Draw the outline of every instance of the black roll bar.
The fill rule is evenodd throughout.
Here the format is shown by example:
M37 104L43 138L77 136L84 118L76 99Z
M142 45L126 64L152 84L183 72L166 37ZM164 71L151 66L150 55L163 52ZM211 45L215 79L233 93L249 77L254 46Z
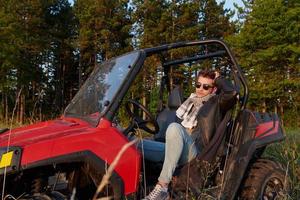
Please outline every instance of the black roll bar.
M247 83L245 78L240 67L237 63L236 60L231 51L225 43L221 40L215 39L210 40L197 41L189 42L180 42L169 44L163 45L156 47L143 49L143 50L146 54L147 57L157 53L165 51L170 51L168 50L179 48L191 46L201 46L209 44L218 44L222 46L228 55L233 65L233 71L234 75L236 75L242 84L242 85L244 89L244 94L242 99L241 100L241 109L245 109L249 94ZM174 62L176 61L172 61L170 62Z
M171 61L163 64L163 67L172 66L172 65L176 65L184 63L196 61L201 60L208 58L220 56L225 54L227 52L223 51L217 51L217 52L205 54L205 55L196 56L182 59Z

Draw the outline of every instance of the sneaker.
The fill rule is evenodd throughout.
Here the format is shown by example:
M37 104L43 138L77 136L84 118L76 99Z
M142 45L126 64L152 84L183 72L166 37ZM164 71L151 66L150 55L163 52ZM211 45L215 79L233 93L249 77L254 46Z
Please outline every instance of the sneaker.
M157 184L150 194L143 199L144 200L167 200L169 199L168 188L163 187L159 184Z

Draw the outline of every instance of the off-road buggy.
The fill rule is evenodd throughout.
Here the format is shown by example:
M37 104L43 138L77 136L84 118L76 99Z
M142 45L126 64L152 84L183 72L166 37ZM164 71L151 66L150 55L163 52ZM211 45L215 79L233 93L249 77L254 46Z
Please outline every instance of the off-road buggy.
M142 132L154 133L153 141L164 142L164 133L168 125L176 120L175 111L192 90L193 78L200 68L211 67L220 71L222 75L229 79L239 92L236 105L224 118L219 128L203 151L200 157L185 166L178 167L170 189L172 199L273 199L284 196L288 188L288 178L285 171L279 163L261 157L266 146L284 139L283 131L280 120L276 114L253 112L245 108L249 93L243 73L228 47L221 40L205 40L207 41L182 42L134 51L104 62L95 68L85 83L67 107L62 117L56 120L43 122L11 130L3 129L0 138L0 168L2 192L1 199L43 199L92 199L100 182L122 147L129 143L129 139ZM133 144L121 155L113 169L109 183L96 197L98 198L110 196L114 199L140 199L155 185L162 165L162 161L153 162L144 158L141 150ZM146 83L147 79L139 79L138 75L147 72L148 65L146 59L152 59L160 63L156 75L161 81L155 83L159 90L151 97L157 106L150 111L156 111L155 116L139 102L137 96L131 99L130 87L141 80ZM123 124L118 120L127 118L127 127L118 128ZM150 93L144 90L140 93Z

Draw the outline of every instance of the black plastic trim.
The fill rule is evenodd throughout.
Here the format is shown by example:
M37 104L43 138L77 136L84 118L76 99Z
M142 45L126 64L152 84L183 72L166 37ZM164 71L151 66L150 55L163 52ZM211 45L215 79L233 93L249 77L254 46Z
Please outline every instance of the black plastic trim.
M119 107L121 102L125 95L127 91L136 77L137 74L140 70L143 64L146 57L145 52L141 50L140 51L140 55L138 59L134 65L132 66L132 70L130 71L126 81L125 80L119 91L108 108L107 107L107 112L103 115L105 118L111 121L112 121L116 111Z
M13 155L11 163L12 164L8 167L6 167L6 173L9 174L14 173L18 171L19 171L20 167L20 162L22 153L22 149L20 147L14 146L10 146L9 148L5 147L1 148L0 151L0 160L2 159L2 155L5 153L13 151ZM0 175L3 175L5 172L5 168L0 168Z
M167 67L173 65L184 64L182 63L192 62L205 59L215 57L221 56L227 53L224 51L218 51L216 52L207 54L199 56L197 56L181 59L168 62L163 64L163 67Z
M21 169L24 170L40 167L52 165L54 166L58 164L66 164L71 163L82 162L94 167L97 169L97 174L101 173L103 174L105 173L108 166L108 164L93 153L90 151L79 151L81 152L77 152L60 156L51 158L28 164L28 165L21 166ZM122 199L124 196L124 183L121 177L114 171L111 176L110 180L113 186L114 194L114 199ZM93 171L89 171L90 173Z
M255 157L253 156L257 150L265 147L269 144L277 142L283 140L284 138L283 130L279 120L278 116L274 114L266 119L262 121L262 116L258 113L247 110L243 110L238 116L236 125L234 129L233 135L235 136L235 141L233 142L233 146L227 162L228 164L225 170L224 186L222 192L224 198L229 200L235 198L238 190L247 170L248 165L253 162ZM273 126L277 120L279 124L277 132L273 134L267 136L255 138L256 129L260 124L273 121ZM273 129L271 128L264 133L264 135ZM264 114L269 116L268 112Z

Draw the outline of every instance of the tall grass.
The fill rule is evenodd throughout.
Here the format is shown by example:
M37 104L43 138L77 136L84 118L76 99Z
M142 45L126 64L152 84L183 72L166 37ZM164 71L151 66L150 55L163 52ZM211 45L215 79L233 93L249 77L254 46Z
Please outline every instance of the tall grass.
M4 123L0 121L0 129L8 128L12 127L10 128L16 128L22 126L16 123L12 123L11 125Z
M291 129L286 129L286 138L283 142L270 145L266 150L264 154L265 157L270 157L273 159L278 161L283 164L288 171L290 178L291 186L290 184L291 194L291 198L297 200L295 199L300 199L300 128L295 128Z
M290 194L291 198L296 200L300 199L300 127L296 128L286 128L286 136L285 140L280 143L276 143L268 146L264 153L264 157L268 157L279 162L283 164L288 171L290 179L290 188L291 192ZM21 125L14 123L9 126L9 125L0 122L0 128L15 128Z

